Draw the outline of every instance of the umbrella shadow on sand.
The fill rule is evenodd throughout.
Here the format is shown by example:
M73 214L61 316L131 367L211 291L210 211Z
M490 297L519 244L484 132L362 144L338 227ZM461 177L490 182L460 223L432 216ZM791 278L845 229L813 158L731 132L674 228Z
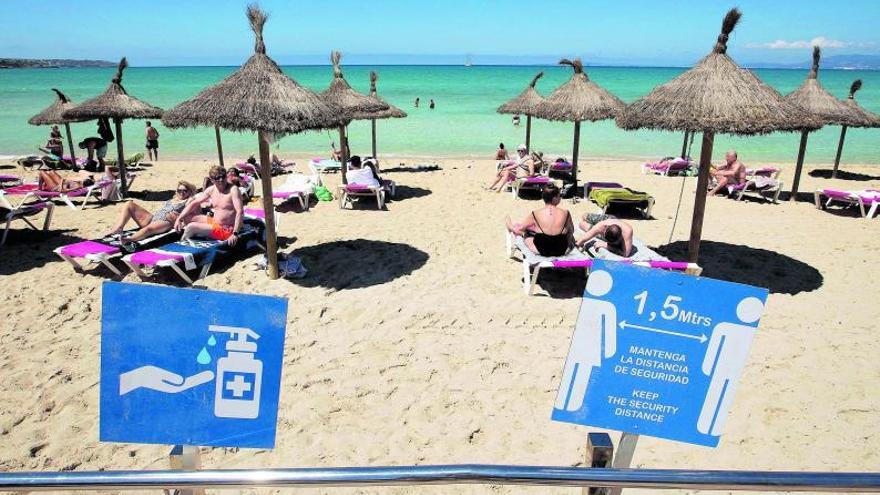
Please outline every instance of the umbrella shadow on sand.
M880 176L871 175L860 173L850 172L842 170L838 170L836 179L855 181L865 181L880 180ZM809 176L817 178L830 179L832 175L833 171L829 169L816 169L809 171Z
M28 228L21 222L14 222L10 229L6 243L2 248L2 256L0 256L0 275L9 275L42 267L48 263L64 261L52 251L58 247L82 241L84 239L69 235L74 229L61 230L50 227L49 231L35 230ZM41 226L42 218L38 218L35 224Z
M294 250L291 254L299 256L309 272L305 278L292 281L304 287L323 287L336 290L363 288L386 283L407 275L422 267L429 258L428 254L407 244L363 239L327 242Z
M703 268L702 276L766 288L772 293L794 294L816 290L823 285L824 278L817 269L801 261L773 251L745 246L712 241L702 241L700 247L700 264ZM656 248L658 252L674 260L687 259L688 245L687 241L679 241Z
M401 164L397 166L389 168L383 168L379 171L382 173L411 173L430 172L442 170L441 166L434 164L423 164L408 166Z

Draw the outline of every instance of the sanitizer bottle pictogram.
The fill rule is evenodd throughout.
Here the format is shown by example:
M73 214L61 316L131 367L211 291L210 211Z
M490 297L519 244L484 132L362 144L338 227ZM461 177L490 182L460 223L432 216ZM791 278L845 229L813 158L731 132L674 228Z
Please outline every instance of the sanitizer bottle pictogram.
M255 359L254 355L257 351L256 343L248 340L248 336L254 340L259 339L259 335L249 328L209 325L209 332L230 333L230 339L226 344L227 356L219 359L217 363L214 413L216 417L250 419L256 419L259 414L262 371L262 361Z

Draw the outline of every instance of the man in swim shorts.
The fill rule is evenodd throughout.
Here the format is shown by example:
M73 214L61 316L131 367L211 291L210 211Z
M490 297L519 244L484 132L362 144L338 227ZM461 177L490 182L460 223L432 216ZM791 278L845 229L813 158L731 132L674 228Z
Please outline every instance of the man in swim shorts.
M150 121L147 121L145 133L146 141L146 148L149 160L158 160L158 153L159 145L158 141L159 137L159 132L152 126Z
M718 167L715 171L711 172L717 183L715 187L709 191L708 195L713 196L729 185L737 185L745 182L746 172L746 168L744 164L738 160L737 151L731 150L726 153L724 164Z
M243 222L243 207L239 189L228 183L226 171L223 167L216 165L210 168L208 176L212 184L202 192L197 194L181 213L174 225L176 230L183 231L182 240L187 240L194 237L210 238L220 241L224 241L231 245L236 245ZM189 224L184 225L184 219L206 201L210 203L213 212L208 215L195 215Z

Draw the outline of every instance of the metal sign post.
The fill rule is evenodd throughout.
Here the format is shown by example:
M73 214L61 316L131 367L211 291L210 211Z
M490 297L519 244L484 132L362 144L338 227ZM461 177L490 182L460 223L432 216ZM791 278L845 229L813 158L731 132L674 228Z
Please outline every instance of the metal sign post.
M169 454L170 468L173 470L195 471L201 469L200 451L198 447L185 445L175 445ZM189 488L185 489L164 489L166 495L205 495L205 490L202 488Z
M638 434L627 433L623 432L618 445L618 449L612 465L613 468L623 469L631 467L633 457L637 442L639 438ZM622 488L613 488L609 490L608 495L620 495L622 491Z
M614 450L613 444L610 437L607 433L591 432L587 435L586 458L586 464L593 468L607 468L611 466ZM585 487L582 491L582 495L606 495L608 490L601 487Z

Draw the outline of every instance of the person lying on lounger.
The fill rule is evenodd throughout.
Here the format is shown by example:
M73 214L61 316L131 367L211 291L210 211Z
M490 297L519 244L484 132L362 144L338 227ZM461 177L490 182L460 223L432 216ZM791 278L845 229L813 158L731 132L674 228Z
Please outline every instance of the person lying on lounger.
M708 195L713 196L729 185L737 185L745 182L746 174L746 168L744 164L738 160L738 156L735 150L731 150L726 153L725 159L725 163L711 172L713 177L717 181L717 185L709 191Z
M517 149L518 157L509 164L502 167L496 174L494 181L488 189L500 192L504 189L504 185L517 176L526 177L535 175L537 167L534 154L530 155L523 143Z
M183 231L182 240L186 240L196 237L211 238L220 241L225 241L231 246L236 244L243 221L243 209L241 195L239 189L228 182L226 169L218 165L210 167L208 175L212 183L206 190L195 195L192 201L187 204L174 224L174 228L179 231ZM208 202L212 210L212 215L195 215L189 223L185 222L204 202Z
M592 247L597 248L605 248L610 252L622 257L630 257L633 253L633 229L631 225L610 215L592 214L586 214L579 227L587 233L581 239L577 240L576 244L580 249L589 242L593 240Z
M75 179L65 179L55 171L50 170L48 171L40 171L39 174L38 188L43 191L57 192L64 193L91 186L95 183L93 175L83 172L78 173Z
M139 241L151 236L167 232L171 230L180 214L196 193L195 185L185 181L179 181L177 187L175 195L156 211L152 214L147 210L133 201L128 202L124 205L118 222L107 237L122 233L127 223L133 219L138 226L140 230L120 240L125 243Z
M562 256L568 253L574 244L573 232L574 228L570 212L558 206L561 200L560 189L553 183L546 185L542 191L542 198L545 204L543 208L534 211L522 221L516 224L512 223L508 216L507 221L507 227L510 232L524 237L525 244L532 252L544 256Z

